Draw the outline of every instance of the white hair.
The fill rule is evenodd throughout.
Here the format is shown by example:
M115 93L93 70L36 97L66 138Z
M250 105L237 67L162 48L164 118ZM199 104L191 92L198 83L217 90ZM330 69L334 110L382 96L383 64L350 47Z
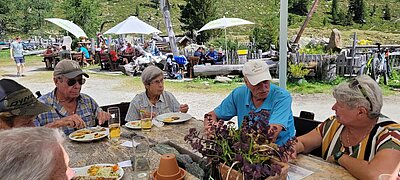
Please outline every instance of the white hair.
M0 180L26 180L51 179L53 171L56 165L56 158L62 145L64 140L64 136L62 132L56 128L34 127L26 127L24 128L15 128L0 131Z

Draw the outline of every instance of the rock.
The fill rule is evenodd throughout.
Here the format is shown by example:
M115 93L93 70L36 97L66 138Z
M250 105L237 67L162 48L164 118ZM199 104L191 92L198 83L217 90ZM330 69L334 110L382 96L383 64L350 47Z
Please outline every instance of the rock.
M231 79L227 77L217 76L214 81L216 83L230 83L233 81Z
M153 149L154 150L160 154L163 154L172 153L176 155L177 155L181 154L174 148L166 144L160 143L156 145Z
M327 45L327 50L331 50L331 49L335 51L336 51L342 48L342 43L340 31L336 29L333 29L331 33L331 34L328 46Z

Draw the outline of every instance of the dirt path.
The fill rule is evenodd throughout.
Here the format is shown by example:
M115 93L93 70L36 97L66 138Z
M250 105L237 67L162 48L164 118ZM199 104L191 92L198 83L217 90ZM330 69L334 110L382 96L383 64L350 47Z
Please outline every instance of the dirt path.
M100 105L107 105L122 102L130 102L134 96L134 95L143 91L143 89L135 88L133 90L121 88L122 80L117 78L112 78L102 79L94 77L88 79L81 92L91 95ZM335 113L331 109L331 108L335 101L331 94L315 94L307 95L293 94L292 110L294 115L298 116L301 110L314 112L316 120L323 120ZM189 113L196 118L202 118L203 114L211 110L219 104L228 94L209 94L193 93L173 92L179 102L189 104ZM3 78L10 78L15 80L27 87L33 92L39 91L43 94L53 90L54 86L52 79L35 79L35 74L44 72L50 74L53 72L38 71L38 68L43 68L40 66L36 66L34 67L29 67L25 77L14 77L15 67L0 67L0 72L7 72L5 76L3 73ZM400 96L386 96L384 99L384 104L382 113L390 117L395 120L400 121L400 113L399 109L400 105Z

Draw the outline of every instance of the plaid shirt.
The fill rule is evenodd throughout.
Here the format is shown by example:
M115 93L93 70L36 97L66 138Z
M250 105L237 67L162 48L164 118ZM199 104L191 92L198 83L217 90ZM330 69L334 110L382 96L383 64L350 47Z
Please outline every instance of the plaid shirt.
M43 126L47 124L51 123L59 119L69 116L68 112L66 110L59 102L56 98L55 93L56 89L51 92L45 95L41 96L38 100L43 103L52 107L52 110L38 115L34 121L35 126ZM81 93L78 99L77 106L75 114L79 115L88 127L95 126L96 123L95 120L97 116L97 112L102 110L101 109L94 99L89 96L85 94ZM76 131L72 128L66 127L62 127L63 132L68 135L74 131Z

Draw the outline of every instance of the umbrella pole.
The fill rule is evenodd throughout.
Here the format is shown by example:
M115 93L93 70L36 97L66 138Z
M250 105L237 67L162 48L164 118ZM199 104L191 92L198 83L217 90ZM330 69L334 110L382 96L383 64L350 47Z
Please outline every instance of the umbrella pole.
M227 48L228 50L227 45L226 30L226 28L224 28L225 42L225 62L222 64L228 64L228 53Z

